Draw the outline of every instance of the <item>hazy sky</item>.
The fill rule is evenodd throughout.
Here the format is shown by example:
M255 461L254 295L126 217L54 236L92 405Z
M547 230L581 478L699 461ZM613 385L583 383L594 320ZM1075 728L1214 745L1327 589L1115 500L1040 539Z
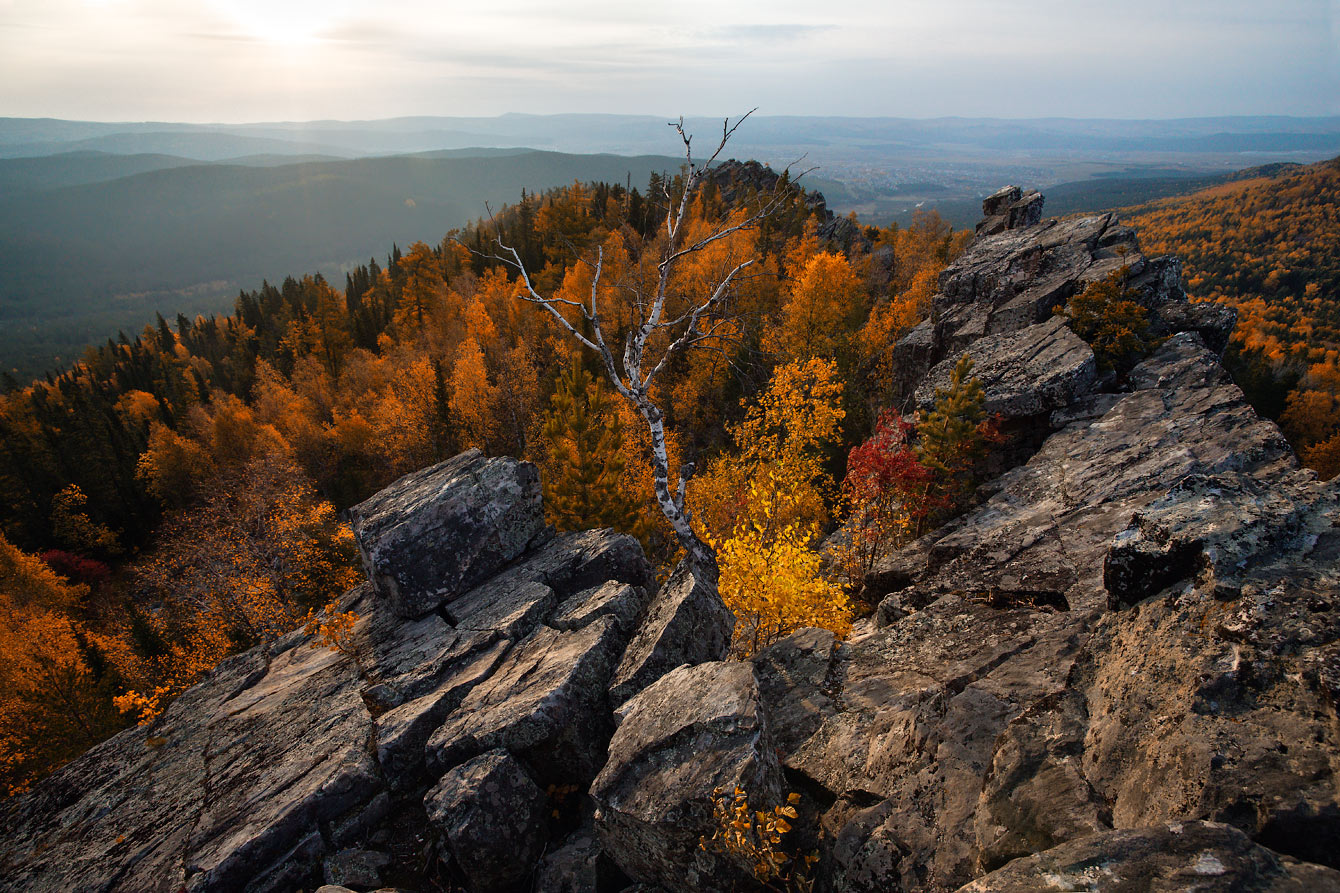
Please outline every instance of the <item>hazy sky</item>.
M562 112L729 114L758 105L762 114L1162 117L1231 114L1340 115L1340 0L794 0L678 0L672 3L602 0L383 0L0 0L0 115L109 120L239 121Z

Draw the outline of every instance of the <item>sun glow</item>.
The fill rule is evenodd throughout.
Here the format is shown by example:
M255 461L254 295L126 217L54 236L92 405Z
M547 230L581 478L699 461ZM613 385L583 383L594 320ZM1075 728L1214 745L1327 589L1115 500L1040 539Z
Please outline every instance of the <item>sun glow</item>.
M211 0L212 4L251 36L274 43L297 45L316 42L324 32L349 12L354 3L337 0Z

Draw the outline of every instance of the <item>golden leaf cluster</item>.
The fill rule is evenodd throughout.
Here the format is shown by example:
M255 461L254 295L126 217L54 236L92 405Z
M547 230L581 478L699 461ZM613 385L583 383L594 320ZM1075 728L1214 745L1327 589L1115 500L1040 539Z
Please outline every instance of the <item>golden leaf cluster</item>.
M745 790L737 786L731 793L715 790L712 797L714 826L713 835L700 838L699 846L701 850L719 855L748 869L756 880L768 889L802 892L814 889L810 871L819 858L817 852L797 855L786 850L784 840L797 817L798 793L789 793L786 803L765 811L751 809Z

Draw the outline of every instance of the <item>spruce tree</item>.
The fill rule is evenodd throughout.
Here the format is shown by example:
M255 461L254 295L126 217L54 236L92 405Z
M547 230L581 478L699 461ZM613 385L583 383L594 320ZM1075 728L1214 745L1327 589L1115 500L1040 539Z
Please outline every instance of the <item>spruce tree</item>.
M985 395L981 383L972 373L973 361L965 353L954 367L948 389L936 388L934 404L917 426L919 459L934 475L933 488L943 501L944 510L951 513L961 506L970 492L973 484L972 472L977 461L984 455L987 444L995 438L984 410Z
M621 424L608 395L580 364L574 364L561 378L543 425L543 433L549 452L544 484L546 513L551 523L563 530L582 530L597 527L612 527L635 534L639 519L638 507L623 482L625 462L621 454L622 438Z

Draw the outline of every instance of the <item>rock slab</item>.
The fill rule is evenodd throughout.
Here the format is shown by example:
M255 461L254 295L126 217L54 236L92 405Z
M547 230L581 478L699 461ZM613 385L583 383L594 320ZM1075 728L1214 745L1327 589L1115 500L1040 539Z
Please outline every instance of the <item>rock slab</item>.
M363 564L375 588L403 618L418 618L437 609L445 600L490 576L521 553L545 531L538 470L529 463L508 459L488 459L474 449L432 467L407 475L349 511Z
M737 786L745 790L754 809L766 809L781 802L781 773L761 705L757 681L749 663L715 662L676 668L622 705L619 726L610 744L608 760L590 790L596 805L595 828L602 848L632 879L673 891L724 890L743 878L737 867L714 861L699 849L699 840L714 833L713 793L734 791Z

